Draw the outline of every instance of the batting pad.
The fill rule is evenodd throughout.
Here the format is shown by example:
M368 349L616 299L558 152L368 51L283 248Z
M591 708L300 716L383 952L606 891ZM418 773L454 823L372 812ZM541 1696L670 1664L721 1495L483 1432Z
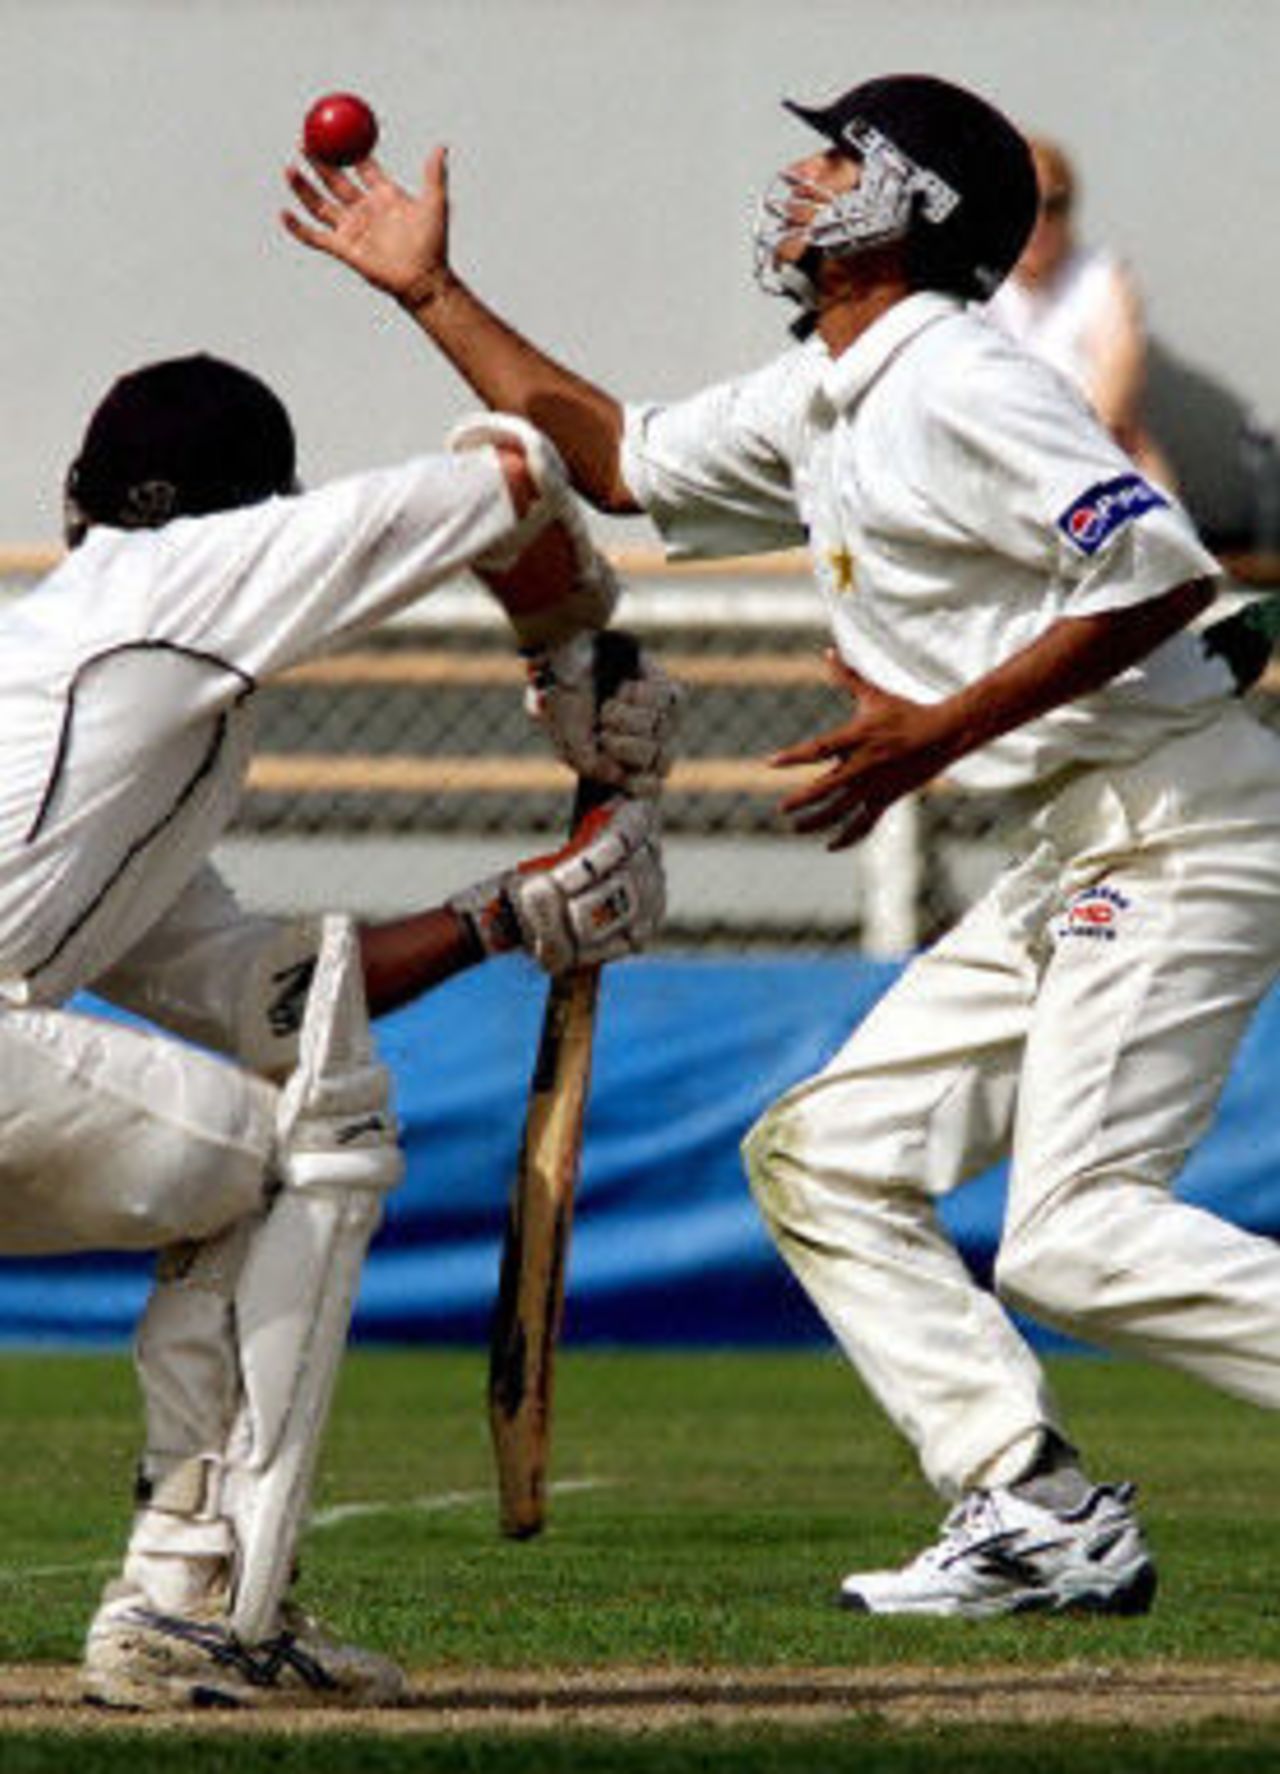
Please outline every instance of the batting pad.
M270 1635L288 1582L366 1250L381 1217L382 1196L399 1182L403 1167L389 1105L389 1077L373 1058L356 933L349 918L327 917L302 1031L299 1064L284 1093L281 1112L281 1190L252 1243L235 1300L245 1401L227 1476L239 1551L231 1613L231 1627L246 1644Z

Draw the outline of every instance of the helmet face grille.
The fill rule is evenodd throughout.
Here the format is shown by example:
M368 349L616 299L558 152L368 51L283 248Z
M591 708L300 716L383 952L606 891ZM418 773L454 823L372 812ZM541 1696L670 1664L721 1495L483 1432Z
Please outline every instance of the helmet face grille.
M1016 261L1034 224L1038 199L1034 166L1025 138L993 106L969 91L928 75L895 75L862 83L823 108L810 108L788 102L787 108L863 164L863 184L876 181L881 210L887 206L886 192L895 187L908 208L898 233L879 237L908 239L910 272L917 286L937 288L969 298L990 296ZM851 228L844 245L813 239L823 251L850 253L862 246Z
M905 155L876 128L855 117L842 128L841 135L862 168L859 182L853 189L835 194L789 173L780 174L767 189L758 212L755 234L757 280L768 292L786 294L808 306L817 296L812 278L781 254L784 247L792 243L803 246L806 254L846 257L908 238L917 215L932 225L944 221L961 204L961 195L936 174Z
M867 176L866 169L875 167L881 180L891 175L901 187L908 203L918 196L922 218L933 224L944 222L962 202L961 194L938 174L917 163L872 124L856 116L843 127L842 136L864 167L864 183Z

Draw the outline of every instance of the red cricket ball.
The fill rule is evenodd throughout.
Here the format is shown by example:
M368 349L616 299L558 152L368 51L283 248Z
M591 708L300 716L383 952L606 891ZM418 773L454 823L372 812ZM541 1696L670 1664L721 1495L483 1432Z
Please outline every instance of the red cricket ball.
M372 109L364 100L352 93L338 92L325 95L314 102L306 114L303 131L303 147L310 158L334 166L344 166L360 161L372 153L378 138L378 122Z

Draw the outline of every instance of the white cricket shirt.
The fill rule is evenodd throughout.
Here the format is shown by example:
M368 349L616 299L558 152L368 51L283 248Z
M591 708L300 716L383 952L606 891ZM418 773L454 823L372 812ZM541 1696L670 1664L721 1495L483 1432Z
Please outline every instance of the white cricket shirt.
M657 523L673 556L746 554L807 543L838 650L850 665L890 692L926 702L940 700L993 669L1061 618L1132 606L1220 570L1179 507L1146 484L1063 379L950 297L921 292L894 306L835 360L816 337L752 373L670 405L637 405L627 409L622 470L633 495ZM963 787L1002 789L1032 784L1074 763L1135 758L1166 737L1209 721L1230 695L1227 675L1190 635L1178 635L1099 692L1048 714L960 761L950 774Z
M97 527L43 583L0 611L0 999L56 1004L111 969L180 898L237 809L251 748L253 693L262 677L329 650L369 628L464 567L507 534L516 518L492 451L426 457L288 498L136 533Z

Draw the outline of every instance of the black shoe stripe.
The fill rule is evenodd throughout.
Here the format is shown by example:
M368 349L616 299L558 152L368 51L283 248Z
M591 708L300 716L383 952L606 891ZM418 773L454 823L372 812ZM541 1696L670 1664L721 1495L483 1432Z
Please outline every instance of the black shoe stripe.
M191 1705L198 1710L242 1710L243 1703L235 1696L225 1691L202 1684L195 1684L189 1691L188 1698Z
M233 1671L251 1686L264 1689L277 1687L282 1670L289 1668L309 1687L318 1691L335 1691L339 1685L322 1665L298 1646L294 1635L286 1631L256 1647L247 1647L225 1628L208 1625L135 1607L127 1616L130 1621L201 1650L219 1667ZM209 1703L198 1699L197 1704Z

